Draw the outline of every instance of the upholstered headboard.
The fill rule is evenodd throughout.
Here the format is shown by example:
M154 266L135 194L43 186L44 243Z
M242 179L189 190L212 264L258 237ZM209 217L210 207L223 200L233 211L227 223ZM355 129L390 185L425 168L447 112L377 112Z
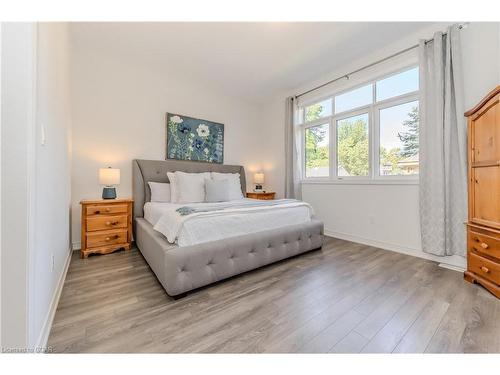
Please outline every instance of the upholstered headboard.
M245 171L243 166L231 165L226 165L210 163L189 161L167 160L145 160L135 159L133 162L133 185L134 211L134 217L143 217L143 208L145 203L150 201L151 195L148 181L169 183L167 172L181 171L191 173L207 172L236 173L240 173L241 186L243 194L245 197L246 189Z

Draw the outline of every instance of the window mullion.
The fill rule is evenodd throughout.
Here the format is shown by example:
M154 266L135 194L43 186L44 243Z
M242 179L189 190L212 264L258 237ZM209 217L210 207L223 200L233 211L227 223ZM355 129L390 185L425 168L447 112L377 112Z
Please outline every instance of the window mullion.
M377 145L376 117L374 108L376 104L376 89L377 81L374 81L372 87L372 98L373 100L370 109L369 120L370 118L369 135L369 152L370 158L369 162L370 174L370 178L374 179L377 169L376 164L378 164L377 159L377 155L376 151L378 146Z
M335 179L338 177L337 174L338 169L337 164L338 163L337 158L337 136L336 121L333 116L330 120L330 177Z
M373 166L372 177L373 179L377 178L380 174L380 129L379 112L376 106L372 107L373 125L373 138L372 147L373 147L371 155L373 156L373 162L372 160Z
M336 179L338 178L337 173L338 169L337 164L337 133L336 129L335 108L335 96L332 96L332 116L330 119L330 136L331 140L330 143L331 147L330 154L330 178Z

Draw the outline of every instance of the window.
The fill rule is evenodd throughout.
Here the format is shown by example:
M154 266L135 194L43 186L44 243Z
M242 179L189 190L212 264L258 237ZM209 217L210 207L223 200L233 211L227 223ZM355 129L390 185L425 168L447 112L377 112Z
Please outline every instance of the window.
M419 81L418 68L416 67L414 68L378 81L376 83L376 100L379 101L385 100L393 97L402 95L411 92L417 91L419 88Z
M339 113L356 108L367 105L371 104L373 101L373 93L372 84L370 84L350 91L335 97L335 113Z
M418 175L419 163L418 139L419 135L419 104L418 100L419 80L417 67L413 67L379 78L347 91L340 92L318 102L299 107L299 126L303 130L305 178L325 178L334 180L351 179L380 179L407 178Z
M419 166L418 137L419 133L418 122L418 101L411 102L386 108L380 110L379 116L380 120L380 175L384 176L389 175L410 175L418 174Z
M332 115L332 99L327 99L327 100L314 104L305 108L305 121L309 122L315 120L328 116Z
M337 142L338 174L339 177L350 176L368 176L369 170L369 150L368 127L368 113L363 114L343 119L337 121Z
M305 132L305 173L306 177L329 177L329 123L307 128Z

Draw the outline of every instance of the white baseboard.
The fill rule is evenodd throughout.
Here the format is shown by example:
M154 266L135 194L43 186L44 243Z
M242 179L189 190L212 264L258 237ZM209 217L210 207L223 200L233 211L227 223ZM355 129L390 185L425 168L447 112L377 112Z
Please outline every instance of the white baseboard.
M72 243L72 247L73 251L76 251L81 249L81 243L79 240L78 242L74 242Z
M56 289L54 292L50 307L48 312L43 326L37 341L36 347L41 348L46 347L48 339L52 326L55 315L68 270L72 255L71 249L69 249L68 254L62 271L58 281Z
M440 267L452 270L463 273L466 269L466 265L462 266L457 266L445 263L440 263L439 266Z
M383 249L421 258L438 262L441 267L447 268L459 271L464 271L466 267L466 259L462 257L458 256L440 257L425 253L420 249L408 247L401 245L376 240L331 230L325 228L325 235L353 242L355 242Z

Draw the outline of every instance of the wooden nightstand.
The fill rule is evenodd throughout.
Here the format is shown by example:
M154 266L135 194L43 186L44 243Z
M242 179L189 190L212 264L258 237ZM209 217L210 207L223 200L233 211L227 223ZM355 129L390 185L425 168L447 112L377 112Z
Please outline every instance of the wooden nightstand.
M130 250L132 238L132 199L109 199L107 200L83 200L80 202L82 211L81 220L81 258L87 258L89 254L97 253L100 254L107 254L122 248Z
M247 198L257 199L264 200L271 200L275 199L275 192L264 192L260 193L256 192L247 192L246 194Z

